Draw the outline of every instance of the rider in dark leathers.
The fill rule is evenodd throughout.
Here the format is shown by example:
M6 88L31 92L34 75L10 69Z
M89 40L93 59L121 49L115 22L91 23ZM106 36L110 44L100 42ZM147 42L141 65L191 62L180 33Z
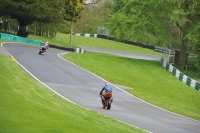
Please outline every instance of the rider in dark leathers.
M44 50L45 53L49 46L48 40L47 42L44 42L41 46L41 48L45 49Z

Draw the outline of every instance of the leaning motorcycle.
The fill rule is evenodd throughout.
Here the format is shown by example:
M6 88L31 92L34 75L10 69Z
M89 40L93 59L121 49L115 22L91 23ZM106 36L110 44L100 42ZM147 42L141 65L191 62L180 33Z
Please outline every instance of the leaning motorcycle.
M103 108L108 109L108 111L111 107L111 105L113 101L112 93L110 92L108 92L104 94L104 98L102 100L102 104Z
M46 52L46 48L43 46L41 46L39 50L39 54L43 54L42 53Z

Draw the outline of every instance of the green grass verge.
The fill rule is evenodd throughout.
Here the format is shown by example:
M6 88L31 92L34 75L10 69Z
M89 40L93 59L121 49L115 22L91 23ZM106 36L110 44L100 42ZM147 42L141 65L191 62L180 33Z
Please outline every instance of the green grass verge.
M54 39L49 38L45 37L46 38L37 36L30 35L27 37L38 40L47 41L47 40L51 43L49 44L54 44L66 47L74 47L85 46L95 48L107 49L111 50L115 50L128 52L144 54L155 55L162 56L163 54L164 53L155 52L152 50L146 49L136 46L122 43L114 41L98 38L89 37L79 36L72 36L73 39L72 40L73 45L69 45L69 41L70 37L69 34L57 33L56 38Z
M109 81L113 83L122 85L130 88L125 90L139 98L140 98L157 106L176 113L198 120L200 120L200 111L199 113L200 106L199 102L200 94L199 92L176 79L174 76L163 68L158 61L150 61L133 59L129 58L119 57L112 55L91 52L87 52L84 54L71 53L63 56L63 57L72 62L92 72Z
M49 37L43 37L39 36L29 35L28 38L36 40L40 40L40 41L44 42L48 41L51 45L52 44L59 46L70 48L76 48L76 46L75 45L71 45L69 44L69 40L67 41L63 41L59 39L55 38L57 39ZM68 38L69 38L69 35L65 34L65 37Z
M93 111L89 111L83 108L73 104L63 99L49 90L38 82L37 82L18 66L16 62L11 60L12 59L6 56L0 55L0 106L0 132L3 133L65 133L67 132L72 133L96 133L109 132L122 133L126 132L133 133L131 132L143 133L144 131L125 124L107 117L100 115Z

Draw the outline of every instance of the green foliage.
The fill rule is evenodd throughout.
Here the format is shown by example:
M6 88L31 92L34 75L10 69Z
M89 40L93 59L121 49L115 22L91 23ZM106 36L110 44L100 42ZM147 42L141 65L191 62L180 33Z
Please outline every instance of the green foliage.
M187 62L187 69L191 71L200 71L200 65L198 64L200 64L198 60L196 59L198 58L189 58Z
M196 46L200 41L200 25L199 27L200 19L200 1L192 0L186 1L188 0L183 0L179 1L175 0L168 1L146 0L133 0L126 3L121 1L115 3L115 6L113 6L113 11L107 27L111 30L111 32L115 37L124 39L129 38L137 38L134 40L142 40L150 43L161 42L163 46L166 45L171 44L173 45L178 43L176 42L180 42L181 46L177 49L181 49L180 55L181 61L180 59L178 65L182 70L185 65L185 53L187 52L187 48L192 51L196 51ZM153 41L155 42L145 40L147 34L151 34L157 37L158 41ZM117 6L118 10L115 9ZM160 38L162 39L160 42Z
M145 38L145 34L151 34L158 38L157 39L161 38L164 40L163 45L171 43L172 44L177 44L172 42L178 42L178 39L181 43L183 38L186 43L190 47L196 48L193 45L199 43L200 39L199 35L200 29L199 25L200 21L199 14L200 8L200 2L193 0L189 2L172 0L170 1L164 1L150 0L152 1L146 0L141 1L137 0L130 1L128 0L126 1L116 1L114 5L108 26L114 36L124 39L131 38L138 40L137 38L140 38L146 42L147 42ZM150 39L149 43L156 43L152 42ZM170 26L173 24L175 27ZM174 38L172 41L172 37ZM176 33L176 39L175 35ZM154 45L156 44L151 44Z
M86 24L85 25L85 31L88 31L85 33L88 33L93 34L91 33L95 34L96 32L96 27L95 29L92 25Z
M75 23L73 31L75 33L85 33L96 34L97 32L97 28L100 27L105 27L105 24L104 24L108 19L108 15L111 10L111 6L112 4L110 0L105 0L107 1L99 1L98 3L94 4L86 5L84 9L82 10L81 15L81 20L76 23Z
M64 19L68 21L70 21L70 44L72 44L72 37L73 23L76 23L81 17L81 15L80 14L84 7L84 2L85 4L84 0L66 0L65 2L65 6Z
M124 8L125 5L129 2L131 1L129 0L116 0L115 2L114 0L114 5L112 6L112 10L111 14L116 14L114 13L118 12L123 8Z
M33 34L36 27L36 31L37 29L38 31L42 29L44 31L51 31L56 32L69 33L70 29L69 26L69 22L65 20L61 20L60 22L50 23L43 23L35 22L30 25L29 24L28 30L32 32ZM41 34L37 34L35 35L39 35Z
M2 0L0 6L0 15L5 16L7 16L17 20L19 24L19 28L18 35L23 36L25 36L26 32L26 26L34 22L35 21L45 23L51 23L60 21L61 18L62 20L63 14L64 4L64 0L16 0Z
M192 52L197 53L199 51L200 53L200 41L199 37L200 39L200 34L198 34L200 31L200 20L198 24L196 24L198 25L192 28L188 31L189 35L188 33L185 37L186 38L191 41L190 42L189 44L188 42L188 45Z
M84 0L66 0L65 6L66 5L65 9L64 18L65 19L68 21L71 21L76 22L81 18L80 14L84 7Z
M21 25L25 26L35 21L43 22L47 23L49 22L56 21L60 18L62 17L61 10L62 12L63 4L63 0L36 0L32 1L28 0L17 0L19 1L13 0L2 0L1 3L0 14L4 16L9 16L19 21Z
M199 71L200 73L200 53L197 57L189 58L188 57L187 64L187 69L190 71L194 71L195 72Z
M164 17L164 13L159 13L160 16L157 15L157 12L160 12L161 9L165 11L165 8L157 7L158 3L155 1L129 1L127 0L127 2L120 1L115 3L114 8L113 6L113 11L108 24L108 27L113 35L118 38L131 40L143 42L148 43L152 45L154 45L155 41L153 42L152 43L151 38L145 38L148 37L145 35L150 34L147 36L154 36L159 40L159 38L163 38L165 42L170 42L171 40L170 36L166 33L167 26L166 28L165 24L166 22L161 20L160 18ZM160 21L155 21L155 17L158 20ZM162 45L164 44L160 44L158 45ZM115 9L118 8L118 10Z

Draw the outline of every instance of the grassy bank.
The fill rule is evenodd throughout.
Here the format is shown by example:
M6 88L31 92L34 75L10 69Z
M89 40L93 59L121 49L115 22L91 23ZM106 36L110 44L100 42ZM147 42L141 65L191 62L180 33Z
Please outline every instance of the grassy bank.
M71 53L63 56L63 57L72 62L96 74L113 83L122 85L128 87L127 91L136 96L142 99L160 107L173 112L195 119L200 120L200 112L199 114L200 105L199 103L200 93L194 89L186 85L175 78L172 74L167 71L160 65L158 61L152 61L140 60L128 58L118 57L111 55L89 52L87 52L84 54Z
M18 66L16 62L12 61L11 58L4 56L0 55L0 94L0 132L5 133L28 133L32 132L37 133L64 133L68 132L73 133L98 133L107 132L123 133L125 132L130 133L134 132L139 133L145 132L141 130L104 116L100 115L93 111L89 111L83 108L73 104L63 99L52 92L29 76L29 75Z
M51 43L49 44L54 44L66 47L75 47L84 46L96 48L100 48L104 49L115 50L123 51L135 53L147 54L152 55L156 55L160 56L164 55L162 53L154 52L153 50L147 49L146 49L132 45L122 43L114 41L106 40L107 39L96 38L80 36L73 36L73 45L69 45L69 40L70 36L68 34L58 33L55 39L41 37L37 36L29 35L29 38L33 38L39 40L45 41L47 40Z

